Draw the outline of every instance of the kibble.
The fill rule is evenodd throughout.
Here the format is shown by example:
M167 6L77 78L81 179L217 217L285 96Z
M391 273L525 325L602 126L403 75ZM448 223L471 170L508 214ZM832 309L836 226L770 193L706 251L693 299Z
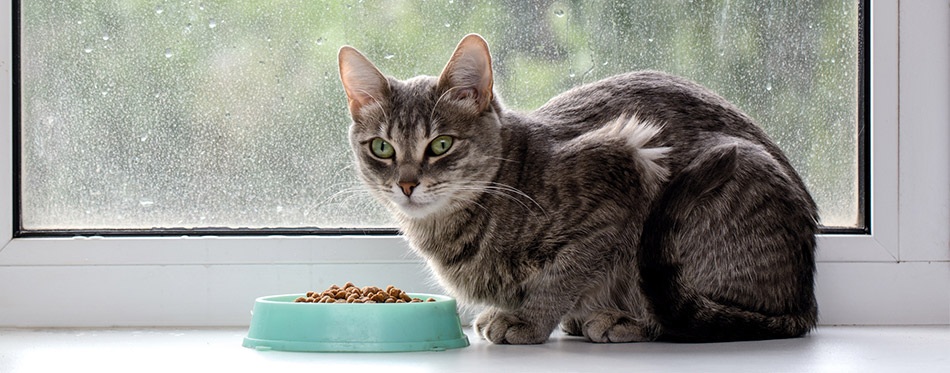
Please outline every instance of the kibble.
M318 292L314 291L307 292L305 297L299 297L293 302L298 303L408 303L435 302L435 298L422 299L410 297L406 292L391 285L383 289L377 287L369 286L360 288L349 282L348 282L341 287L335 284L323 291Z

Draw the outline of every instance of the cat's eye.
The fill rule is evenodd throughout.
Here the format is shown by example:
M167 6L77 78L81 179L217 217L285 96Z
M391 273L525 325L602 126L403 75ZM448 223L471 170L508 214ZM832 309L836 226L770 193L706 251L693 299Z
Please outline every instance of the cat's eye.
M432 141L429 146L429 150L432 155L438 156L443 154L447 152L451 147L454 139L450 136L439 136Z
M387 159L393 157L395 153L394 149L391 144L380 138L376 138L372 140L370 145L371 151L376 157L383 159Z

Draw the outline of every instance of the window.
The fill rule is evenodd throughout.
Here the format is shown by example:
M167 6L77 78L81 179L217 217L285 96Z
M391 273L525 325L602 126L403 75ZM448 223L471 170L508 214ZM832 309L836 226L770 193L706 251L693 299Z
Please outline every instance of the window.
M346 134L349 120L336 66L336 51L343 44L355 45L388 74L401 78L438 74L459 38L474 30L486 37L493 51L496 88L509 107L527 112L571 87L630 70L655 69L681 75L713 89L751 115L787 153L820 205L822 223L829 227L866 227L860 164L858 2L709 1L601 2L359 1L211 2L162 0L146 2L105 1L63 4L55 1L34 1L20 6L20 147L19 226L22 234L142 231L155 228L164 233L193 230L246 233L253 229L313 232L313 228L373 228L393 226L386 212L361 189L351 165Z
M246 325L253 297L327 287L329 282L392 283L408 289L438 292L419 259L411 253L400 237L285 235L283 230L267 230L265 235L247 236L238 232L226 237L219 232L141 237L97 237L94 232L58 231L67 237L16 237L11 214L0 214L0 293L5 301L0 306L0 326L37 326ZM870 40L863 82L871 91L870 108L858 109L869 118L871 147L865 147L870 188L865 200L872 214L864 216L874 229L868 234L819 234L817 292L822 324L947 324L950 269L946 206L950 204L949 173L950 113L946 108L950 85L947 1L901 2L894 0L862 1L863 24L861 41ZM13 212L13 154L19 154L13 140L18 96L10 93L26 90L13 57L24 34L14 15L25 17L25 7L43 3L14 1L11 8L0 8L0 40L12 40L0 49L0 196L0 210ZM322 35L325 46L334 38L365 38L360 40L331 42L355 44L389 72L399 77L439 71L449 50L465 32L479 31L488 37L498 60L502 43L499 27L477 30L431 29L406 48L432 47L432 69L415 66L428 56L406 63L408 71L384 64L389 51L371 45L388 40L388 34L359 34L354 26L334 35ZM445 28L441 8L464 3L447 1L422 5L431 25ZM544 8L551 20L582 19L568 7L559 19L552 2ZM65 13L55 28L78 21ZM732 9L760 5L731 0ZM360 25L360 17L343 19L350 25ZM363 9L368 5L350 1L351 9ZM157 2L144 10L157 16ZM344 106L342 96L329 98ZM496 11L491 17L512 18ZM575 78L584 72L575 64ZM69 4L76 10L88 4ZM215 29L226 21L217 18ZM507 92L507 103L516 104ZM157 52L164 59L165 46ZM61 312L65 303L71 312ZM78 45L81 55L86 45Z

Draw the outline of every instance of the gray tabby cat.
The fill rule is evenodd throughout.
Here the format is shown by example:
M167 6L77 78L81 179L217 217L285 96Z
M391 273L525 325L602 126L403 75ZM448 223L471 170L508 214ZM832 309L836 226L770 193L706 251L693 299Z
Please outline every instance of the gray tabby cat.
M476 333L492 342L518 344L543 343L558 324L566 332L598 343L663 340L698 342L799 337L815 327L817 311L813 288L816 207L804 185L780 150L749 117L711 91L680 78L656 72L630 72L577 88L555 97L537 111L525 114L507 110L493 92L491 61L487 43L475 34L464 37L439 77L422 76L403 81L385 76L358 51L346 45L339 51L339 67L353 121L349 136L363 183L392 211L412 248L424 257L444 287L462 301L488 307L475 321Z

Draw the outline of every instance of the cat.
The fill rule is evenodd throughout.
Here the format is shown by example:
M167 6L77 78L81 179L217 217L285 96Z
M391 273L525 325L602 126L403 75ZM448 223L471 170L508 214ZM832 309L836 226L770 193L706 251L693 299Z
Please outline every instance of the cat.
M446 290L464 303L485 306L473 323L477 335L494 343L533 344L545 342L558 325L568 334L596 342L670 341L707 342L802 337L816 326L817 310L813 286L817 208L802 181L781 151L748 116L713 92L682 78L650 70L623 74L569 90L529 114L507 110L493 90L491 56L485 39L472 33L461 40L439 77L421 76L402 81L383 75L364 55L348 45L341 48L337 59L352 121L349 136L360 180L392 213L413 250L422 256Z

